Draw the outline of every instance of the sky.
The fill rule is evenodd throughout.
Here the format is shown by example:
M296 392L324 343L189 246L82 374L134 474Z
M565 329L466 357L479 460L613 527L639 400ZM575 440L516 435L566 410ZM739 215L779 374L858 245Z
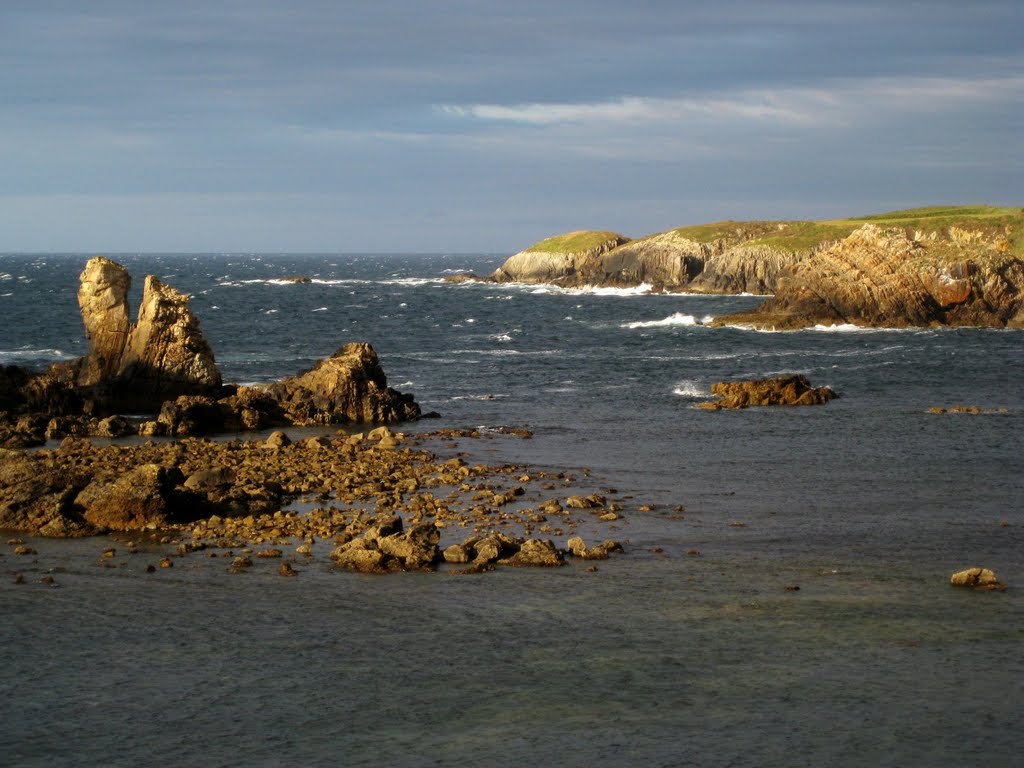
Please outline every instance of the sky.
M0 252L514 252L548 236L578 229L610 229L632 237L722 219L823 219L935 204L1024 205L1024 2L1017 0L818 1L552 0L0 0Z

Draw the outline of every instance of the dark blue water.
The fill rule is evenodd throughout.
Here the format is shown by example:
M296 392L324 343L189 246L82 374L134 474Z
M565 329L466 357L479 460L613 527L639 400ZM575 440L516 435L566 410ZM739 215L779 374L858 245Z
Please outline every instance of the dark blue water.
M570 293L540 287L444 283L446 271L491 272L502 256L233 256L117 256L137 278L150 271L189 294L227 381L258 382L293 374L351 340L372 342L394 387L410 392L448 426L527 426L534 440L489 439L467 446L486 460L509 459L569 470L655 506L653 512L628 515L617 535L630 541L627 554L592 573L573 566L554 572L501 572L477 579L421 574L379 579L333 573L325 556L293 581L258 572L231 580L219 562L195 561L152 578L137 557L112 570L95 566L104 542L36 542L38 573L56 567L57 590L0 579L3 624L0 741L20 765L133 764L162 755L178 764L518 765L525 761L579 765L1010 765L1022 751L1024 529L1024 333L981 329L884 331L838 329L773 334L703 326L702 320L757 304L759 298ZM74 291L86 256L0 256L0 363L40 364L85 352ZM696 409L714 381L799 372L843 395L825 407L714 413ZM992 567L1012 588L1001 594L962 593L947 587L949 573L972 564ZM977 405L990 413L934 415L929 406ZM32 568L8 553L0 561L3 574ZM274 282L297 273L315 278L311 285Z

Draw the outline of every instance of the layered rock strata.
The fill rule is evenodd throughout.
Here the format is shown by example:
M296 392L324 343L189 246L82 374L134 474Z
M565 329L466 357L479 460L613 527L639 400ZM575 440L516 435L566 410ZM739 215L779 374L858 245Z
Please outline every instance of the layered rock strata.
M885 229L867 223L841 242L785 269L778 278L774 296L750 312L718 318L714 324L742 324L760 328L793 329L821 325L848 324L878 327L900 327L937 325L968 326L1024 327L1024 261L1008 252L1005 239L987 237L953 228L924 236L895 228Z

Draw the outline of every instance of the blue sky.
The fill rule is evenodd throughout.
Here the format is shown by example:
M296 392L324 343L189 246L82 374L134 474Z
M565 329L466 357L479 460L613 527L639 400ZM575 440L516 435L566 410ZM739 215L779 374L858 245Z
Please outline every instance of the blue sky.
M976 203L1024 205L1024 4L1018 0L883 2L576 0L349 1L341 0L0 0L0 251L147 251L512 252L548 235L584 228L611 229L633 236L724 218L827 218L929 204Z

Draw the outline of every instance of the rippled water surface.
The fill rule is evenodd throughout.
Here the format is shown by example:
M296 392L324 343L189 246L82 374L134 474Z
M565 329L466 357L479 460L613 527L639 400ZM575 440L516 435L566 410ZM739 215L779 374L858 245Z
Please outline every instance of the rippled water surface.
M756 766L1013 764L1024 750L1019 702L1024 700L1024 540L1023 333L987 330L755 332L702 325L707 318L755 305L757 297L659 296L442 282L445 271L491 271L502 259L482 256L208 256L120 256L137 280L150 271L188 293L227 380L254 383L293 374L350 340L373 342L392 384L443 416L433 426L527 426L535 438L470 441L462 447L487 460L511 460L568 470L654 507L628 516L612 535L629 541L626 554L598 565L457 577L443 572L374 578L330 571L325 549L296 579L280 579L271 565L228 577L222 560L191 557L147 575L156 552L120 556L101 569L97 556L109 540L33 541L35 559L1 556L0 739L6 758L18 765L136 765L157 760L183 765L575 765ZM74 292L86 256L0 256L0 363L39 365L85 352ZM712 413L696 409L714 381L799 372L843 395L825 407ZM947 587L950 572L972 565L991 566L1012 587L1001 594L963 592ZM928 407L977 404L989 413L934 415ZM298 273L314 279L305 285L279 281ZM60 586L47 589L38 580L48 571Z

